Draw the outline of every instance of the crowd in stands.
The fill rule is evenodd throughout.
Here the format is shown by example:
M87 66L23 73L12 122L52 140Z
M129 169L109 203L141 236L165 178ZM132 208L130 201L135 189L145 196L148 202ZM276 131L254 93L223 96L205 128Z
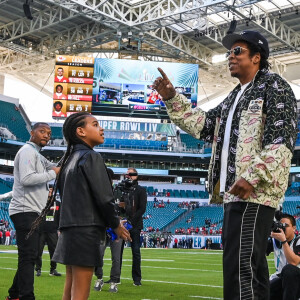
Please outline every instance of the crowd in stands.
M162 200L160 200L155 197L154 198L153 208L165 208L165 204L164 200L160 199ZM168 204L166 205L170 204L169 198L166 202Z
M189 210L191 209L194 210L195 208L199 208L199 204L198 200L197 202L189 201L191 202L185 201L178 203L177 207L180 208L185 208Z
M3 219L1 220L0 221L0 245L11 245L15 244L16 240L15 242L16 237L14 229L9 227L9 222Z
M211 226L210 227L202 226L197 226L195 229L193 226L189 227L186 229L181 227L175 229L175 234L190 235L190 234L205 235L221 235L222 233L222 227L219 228L219 230L216 226L216 224L211 224Z

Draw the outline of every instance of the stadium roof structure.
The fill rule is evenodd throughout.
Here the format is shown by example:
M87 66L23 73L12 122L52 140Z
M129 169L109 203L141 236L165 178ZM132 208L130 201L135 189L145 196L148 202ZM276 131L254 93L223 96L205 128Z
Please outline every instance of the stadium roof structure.
M0 0L0 73L10 74L39 89L44 87L43 93L52 96L53 80L49 80L54 67L55 54L88 55L111 58L113 57L159 61L179 61L199 64L201 82L205 95L216 96L233 85L234 81L227 75L225 62L214 65L211 59L218 54L223 54L225 50L221 43L229 28L231 21L237 20L236 32L248 29L260 31L270 42L270 58L274 71L285 76L290 81L300 85L300 27L299 16L300 0L270 0L266 1L254 0L128 0L21 0ZM23 5L26 1L33 19L29 20L24 14Z

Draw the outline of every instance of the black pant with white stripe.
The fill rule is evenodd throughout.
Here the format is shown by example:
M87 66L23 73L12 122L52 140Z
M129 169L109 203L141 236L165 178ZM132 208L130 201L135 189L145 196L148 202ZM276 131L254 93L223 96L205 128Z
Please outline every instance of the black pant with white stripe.
M233 202L224 205L224 216L222 240L223 244L223 266L224 288L224 300L269 300L269 274L266 256L267 242L273 220L275 209L267 206L246 202Z

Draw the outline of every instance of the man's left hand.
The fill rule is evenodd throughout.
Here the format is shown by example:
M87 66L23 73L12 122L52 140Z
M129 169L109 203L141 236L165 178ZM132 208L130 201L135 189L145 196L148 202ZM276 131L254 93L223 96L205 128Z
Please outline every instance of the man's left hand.
M229 193L239 197L241 199L245 200L249 198L250 194L254 191L254 187L247 181L243 178L240 178L239 180L235 182L229 191Z
M287 239L286 238L285 234L281 228L279 228L280 232L279 233L277 232L271 232L271 235L270 236L281 242L283 242Z

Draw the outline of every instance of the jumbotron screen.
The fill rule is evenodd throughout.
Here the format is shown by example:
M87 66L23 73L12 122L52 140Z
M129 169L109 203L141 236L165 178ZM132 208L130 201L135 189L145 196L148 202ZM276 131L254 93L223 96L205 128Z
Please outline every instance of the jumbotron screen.
M164 106L161 96L152 88L153 81L160 75L157 69L158 67L162 68L169 78L178 92L184 94L190 101L193 107L197 106L198 65L194 64L190 64L129 60L93 58L89 57L68 56L58 55L56 59L53 101L53 111L52 116L55 118L62 118L74 113L82 111L93 113L94 109L99 105L118 106L124 106L128 107L132 110L150 109L157 110Z

